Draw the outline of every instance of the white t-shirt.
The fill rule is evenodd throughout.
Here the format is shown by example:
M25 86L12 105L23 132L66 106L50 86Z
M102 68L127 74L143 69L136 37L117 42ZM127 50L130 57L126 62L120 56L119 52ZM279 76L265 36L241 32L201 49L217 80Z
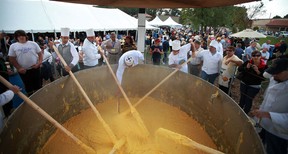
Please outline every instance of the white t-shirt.
M224 50L223 52L223 47L222 43L218 42L218 46L217 51L223 58L223 54Z
M48 61L51 65L53 59L52 54L48 51L46 50L48 49L44 49L43 57L43 61L41 62L44 62L48 60Z
M178 54L176 55L173 54L173 52L171 52L168 58L169 58L168 65L177 64L177 65L181 65L182 63L187 61L187 54L190 50L191 46L190 42L189 44L187 44L181 47ZM181 67L183 68L179 69L183 72L188 73L188 68L187 64Z
M122 79L124 71L126 68L127 67L124 61L126 56L130 56L133 57L134 62L132 67L133 67L139 63L139 59L143 61L144 61L144 57L142 53L140 51L136 50L132 50L125 52L120 58L118 64L118 68L116 74L116 76L120 84L122 83Z
M16 59L19 65L24 68L27 69L31 69L32 66L38 63L38 53L42 52L38 44L34 42L30 41L25 42L27 43L21 43L17 42L13 44L10 46L8 56L12 57L16 57Z
M209 50L205 50L201 52L195 57L203 58L203 62L202 71L206 72L209 75L219 73L220 67L222 60L222 55L217 52L213 55L212 54Z
M261 56L263 59L265 63L266 64L270 56L270 54L267 50L265 53L262 51L261 52Z
M190 63L190 64L195 65L199 65L200 64L202 60L200 58L196 57L192 58L192 59ZM205 49L201 48L203 47L199 47L195 52L195 56L197 56L197 54L198 54ZM192 55L192 51L190 51L189 53L190 57Z

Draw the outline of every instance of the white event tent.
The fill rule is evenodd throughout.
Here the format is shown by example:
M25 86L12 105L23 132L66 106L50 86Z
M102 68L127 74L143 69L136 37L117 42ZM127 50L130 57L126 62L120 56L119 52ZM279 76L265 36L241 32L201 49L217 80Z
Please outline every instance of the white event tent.
M153 20L149 22L150 25L157 26L165 26L164 22L163 22L157 15Z
M182 25L176 22L170 17L164 21L163 24L169 26L173 27L177 27L182 26Z
M39 32L59 32L62 27L69 27L73 31L84 31L92 27L95 31L130 30L137 30L138 25L137 20L133 17L129 15L118 9L104 8L98 8L91 5L68 3L59 2L51 1L45 1L11 0L1 0L0 11L1 16L0 17L0 30L4 32L11 33L19 29L34 33ZM146 29L158 29L152 26L147 25Z

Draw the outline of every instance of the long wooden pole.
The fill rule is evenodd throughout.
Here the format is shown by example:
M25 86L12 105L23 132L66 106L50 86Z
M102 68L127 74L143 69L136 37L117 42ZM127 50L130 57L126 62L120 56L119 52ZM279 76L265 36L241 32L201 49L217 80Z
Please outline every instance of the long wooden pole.
M180 68L176 68L174 71L167 76L153 88L147 93L139 100L133 105L135 108L145 99L159 87L165 82L172 76L177 72L181 69ZM189 58L186 62L181 65L182 67L188 63L188 62L192 60L192 58ZM123 112L123 114L127 114L128 112L128 110L127 110Z
M136 109L134 108L128 97L123 89L116 76L111 67L109 62L106 57L105 54L103 54L103 57L106 62L109 69L116 83L124 97L130 108L130 112L131 112L133 116L136 120L138 124L143 130L145 134L143 135L148 136L149 136L149 132L140 116ZM100 50L100 52L104 53L103 51L101 47L99 46L98 45L98 50Z
M91 101L82 87L72 72L73 71L69 71L69 74L70 76L76 84L79 89L90 106L96 115L97 117L104 127L105 130L111 139L114 144L116 144L117 140L116 136L115 135L109 126L104 120L97 109L96 108ZM67 64L61 55L58 50L54 45L53 48L57 55L59 57L61 61L64 66L64 67L68 65Z
M80 140L64 127L53 118L47 113L42 109L35 103L20 91L16 94L18 94L20 98L21 98L30 106L34 109L46 119L50 122L56 127L63 132L80 146L88 153L95 153L97 152L90 147L85 144ZM11 87L14 86L5 79L1 76L0 77L0 81L7 87Z
M194 149L195 148L200 150L206 153L213 154L225 154L222 152L217 150L204 145L197 142L185 136L174 132L163 128L158 128L156 132L156 137L162 136L166 138L167 139L173 140L177 143L182 144L182 145L190 147Z

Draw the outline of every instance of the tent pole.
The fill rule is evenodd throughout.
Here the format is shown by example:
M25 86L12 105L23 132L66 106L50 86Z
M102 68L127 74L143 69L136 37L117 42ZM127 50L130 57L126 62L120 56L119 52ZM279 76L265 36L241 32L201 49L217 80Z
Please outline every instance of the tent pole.
M56 31L54 28L54 38L56 39L57 36Z
M145 17L146 19L145 14L145 8L139 8L138 19L138 30L137 35L138 33L137 38L137 49L143 53L144 53L145 49L145 24L146 20Z
M32 37L32 41L35 42L35 40L33 30L31 30Z

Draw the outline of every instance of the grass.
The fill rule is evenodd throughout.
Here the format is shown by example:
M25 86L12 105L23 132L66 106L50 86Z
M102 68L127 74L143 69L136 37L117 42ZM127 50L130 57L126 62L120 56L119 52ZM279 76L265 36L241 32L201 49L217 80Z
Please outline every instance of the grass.
M259 44L261 45L267 41L267 40L271 40L271 44L275 45L277 43L281 41L279 40L284 40L287 44L288 40L287 36L286 38L281 38L269 36L265 37L267 38L262 38L259 40Z

